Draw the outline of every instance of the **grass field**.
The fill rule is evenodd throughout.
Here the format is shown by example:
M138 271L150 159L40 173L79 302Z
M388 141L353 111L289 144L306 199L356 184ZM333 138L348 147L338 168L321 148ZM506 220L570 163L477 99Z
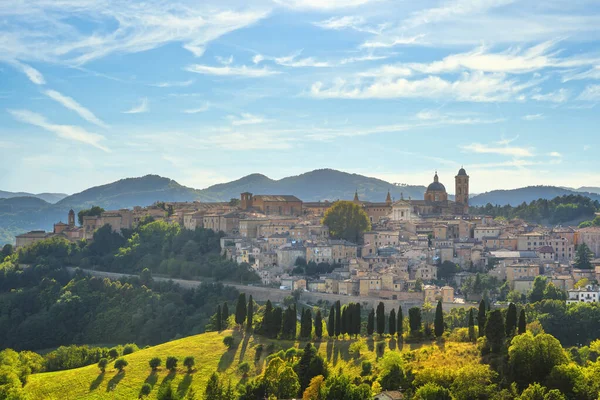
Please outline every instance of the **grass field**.
M130 363L121 374L112 367L114 360L102 375L96 365L89 366L73 370L34 374L29 377L25 389L32 399L137 399L142 385L147 381L153 388L150 399L156 398L160 386L168 384L182 397L193 387L197 399L202 399L208 377L215 371L219 371L223 380L230 379L233 386L243 378L237 371L237 366L245 361L254 366L250 374L250 378L261 373L269 347L275 352L293 347L302 349L306 343L266 339L259 336L244 336L234 331L235 347L228 351L222 342L225 336L232 334L232 330L218 333L212 332L189 337L144 349L124 357ZM410 352L409 362L415 371L425 368L451 365L458 368L465 364L478 362L478 353L474 344L448 342L442 345L399 345L397 341L386 340L385 351ZM361 358L356 358L350 354L349 347L355 341L325 341L314 344L322 355L328 362L332 373L342 368L346 374L360 375L362 360L370 360L375 366L377 361L376 343L372 341L365 341L366 347L361 353ZM177 372L169 372L164 365L167 356L176 356L179 360ZM195 357L196 366L192 373L188 373L186 368L182 366L183 358L190 355ZM154 357L161 357L163 365L156 373L152 373L147 361ZM264 350L260 361L255 363L256 346L263 343Z

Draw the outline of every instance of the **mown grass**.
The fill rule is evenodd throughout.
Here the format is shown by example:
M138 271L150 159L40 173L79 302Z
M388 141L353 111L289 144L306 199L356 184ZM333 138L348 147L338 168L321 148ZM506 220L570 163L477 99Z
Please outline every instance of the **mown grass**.
M260 374L264 366L265 358L272 352L293 348L303 349L305 342L266 339L257 335L243 335L239 332L226 331L218 333L214 332L193 336L144 349L124 357L130 363L121 374L113 368L113 360L103 375L95 365L72 370L30 375L24 390L33 398L50 399L137 399L142 385L148 382L153 388L148 399L155 399L161 385L169 384L182 398L191 388L195 391L197 399L201 399L208 379L214 371L218 371L224 381L231 380L232 385ZM475 345L467 343L404 344L395 340L364 340L365 346L358 357L350 352L350 347L354 340L325 341L313 343L329 365L331 373L341 369L348 375L360 375L362 361L369 360L376 366L382 354L376 343L384 342L384 353L392 351L405 353L405 358L414 371L444 365L451 365L459 368L466 364L479 362L478 353ZM169 372L164 366L167 356L176 356L179 360L177 372ZM182 364L183 358L190 355L195 357L196 367L190 374ZM249 378L243 378L237 370L238 365L245 361L252 366ZM160 357L164 363L157 372L153 373L147 362L154 357ZM228 351L222 342L224 337L231 334L235 337L235 347ZM262 356L256 360L256 349L259 344L263 345Z

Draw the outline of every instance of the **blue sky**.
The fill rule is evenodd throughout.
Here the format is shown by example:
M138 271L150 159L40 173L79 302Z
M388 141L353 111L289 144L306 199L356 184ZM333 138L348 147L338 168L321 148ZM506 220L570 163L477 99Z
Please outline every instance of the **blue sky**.
M30 0L25 2L10 0L0 3L0 190L74 192L122 178L157 173L198 189L256 172L277 178L328 167L408 184L429 184L436 169L449 189L454 175L463 164L471 176L472 192L541 184L569 186L600 185L599 140L600 64L600 6L597 1L477 0L411 1L385 0L211 0L196 1Z

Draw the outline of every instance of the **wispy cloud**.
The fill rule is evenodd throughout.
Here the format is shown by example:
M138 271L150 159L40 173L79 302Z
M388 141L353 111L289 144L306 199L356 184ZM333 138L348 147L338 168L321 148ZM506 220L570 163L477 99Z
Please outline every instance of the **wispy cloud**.
M231 55L227 58L225 58L218 56L215 57L215 58L220 64L225 65L230 65L233 63L234 59L233 55Z
M288 56L278 57L274 58L275 63L282 66L291 67L330 67L333 65L328 62L322 61L318 61L311 57L299 58L302 52L303 51L299 51L295 53Z
M372 26L368 25L362 16L343 16L339 17L332 17L326 20L315 22L314 25L323 29L334 30L352 29L359 32L364 32L379 35L385 28L387 24L380 24L377 26Z
M503 134L501 138L499 141L493 142L496 144L506 146L513 142L514 142L519 139L519 135L515 135L517 136L510 138L506 138Z
M562 103L568 100L570 96L569 90L562 88L559 90L543 94L541 93L537 93L531 96L532 99L539 101L545 101L557 103Z
M578 100L591 101L600 101L600 85L588 85L578 97Z
M101 144L105 137L98 134L89 132L82 128L77 126L54 124L46 120L45 116L26 110L8 110L11 115L16 119L20 121L31 125L36 126L53 133L62 138L87 144L97 148L106 152L110 151L107 147Z
M349 8L361 6L371 2L375 2L378 0L274 0L275 3L291 8L302 9L310 9L328 11L339 9Z
M188 80L184 81L179 81L165 82L161 82L148 85L150 86L158 87L162 88L181 87L187 87L193 84L195 80Z
M600 65L597 65L592 68L588 70L580 72L575 73L571 71L565 74L563 78L563 82L566 82L574 80L600 79Z
M230 115L226 118L228 118L233 126L250 125L259 124L263 123L267 121L266 119L260 116L255 115L248 113L243 113L239 116Z
M209 103L206 103L200 107L191 109L187 109L183 111L184 113L189 114L193 114L202 113L207 111L211 108L210 107Z
M484 144L478 143L472 143L472 144L461 146L462 149L466 151L481 154L494 154L506 156L521 157L533 157L534 155L531 150L526 148L513 146L492 146Z
M149 111L149 103L147 98L142 98L137 105L134 106L130 109L126 111L123 111L123 113L128 114L132 114L145 113Z
M522 117L523 120L529 121L540 120L545 118L545 116L544 115L540 113L541 114L529 114Z
M558 158L562 158L562 154L558 152L554 151L555 152L550 152L548 155L551 157Z
M426 24L430 24L459 17L481 13L493 8L501 7L514 2L516 0L454 0L447 2L441 6L426 9L415 12L404 22L404 26L411 28Z
M423 44L422 39L426 36L423 34L413 35L415 36L401 37L393 37L384 41L383 39L366 41L359 46L362 48L374 49L381 48L389 48L401 45L408 45Z
M46 90L44 93L49 97L65 107L77 113L81 117L87 121L103 128L107 128L107 125L95 115L91 111L80 104L72 98L64 95L57 91L53 90Z
M211 66L199 64L194 64L186 67L185 70L196 73L208 75L221 76L232 76L254 78L260 78L280 74L280 72L265 67L261 68L247 67L249 66L243 65L238 67L232 66Z
M32 67L26 64L16 61L11 61L12 64L23 72L28 78L31 82L37 85L43 85L46 83L43 75L39 71Z

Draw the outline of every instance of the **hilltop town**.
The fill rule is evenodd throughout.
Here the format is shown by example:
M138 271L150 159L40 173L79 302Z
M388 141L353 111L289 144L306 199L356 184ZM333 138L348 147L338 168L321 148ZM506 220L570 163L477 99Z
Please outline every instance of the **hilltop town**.
M469 175L462 167L454 177L455 201L450 200L446 188L436 173L422 199L401 198L393 200L390 194L380 202L361 201L357 192L351 202L366 212L372 228L355 241L330 237L330 229L322 223L324 215L336 202L305 202L293 195L263 195L246 192L228 202L178 202L156 203L151 206L101 212L97 215L83 215L78 225L73 209L68 215L67 223L57 222L52 232L34 231L17 236L16 247L20 248L48 238L59 236L71 241L92 240L97 229L106 225L116 232L132 229L147 218L175 223L188 230L203 228L225 233L221 239L221 249L223 256L240 264L247 263L260 277L262 285L277 290L322 293L357 297L353 301L382 299L412 302L431 302L442 300L446 306L456 306L485 297L494 298L502 291L504 296L524 296L531 292L536 276L544 276L558 288L569 293L569 301L600 301L600 291L587 283L600 280L600 252L600 227L541 226L520 220L507 220L484 215L469 215ZM591 251L588 263L584 266L578 265L576 248L583 244Z

